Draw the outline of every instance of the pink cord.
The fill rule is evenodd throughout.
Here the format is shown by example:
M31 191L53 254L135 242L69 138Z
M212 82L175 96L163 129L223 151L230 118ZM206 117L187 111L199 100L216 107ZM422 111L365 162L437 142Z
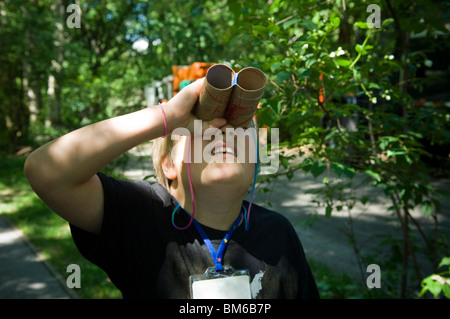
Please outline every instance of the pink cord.
M176 226L173 222L173 226L177 229L180 230L184 230L188 228L189 228L192 223L194 218L195 210L194 195L192 183L191 178L190 170L191 150L191 137L187 137L189 138L188 153L188 160L186 164L187 165L187 169L189 184L191 194L191 198L193 210L192 213L189 223L184 227L180 227Z
M166 116L161 103L159 103L160 108L162 112L164 121L164 133L163 137L164 139L167 135L167 127Z
M187 167L189 184L190 188L192 205L193 206L193 210L190 223L189 224L191 223L195 213L195 209L194 196L193 187L191 179L190 167L191 153L191 139L189 136L188 157L189 159L187 163L186 162Z

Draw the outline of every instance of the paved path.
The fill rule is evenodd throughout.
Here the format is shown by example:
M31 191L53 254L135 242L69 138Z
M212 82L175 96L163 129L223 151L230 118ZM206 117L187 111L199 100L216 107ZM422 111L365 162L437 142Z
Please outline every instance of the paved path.
M272 208L287 217L295 227L304 247L307 257L324 263L333 269L346 273L358 281L367 277L366 269L368 265L363 265L361 270L356 259L353 247L350 243L348 233L352 228L361 254L366 255L373 255L369 263L379 264L382 270L384 261L377 253L381 247L381 243L386 235L400 237L398 222L393 212L389 210L390 203L381 189L377 189L369 185L361 185L352 191L359 199L364 195L368 196L372 202L366 205L358 204L351 210L351 216L344 208L341 212L333 211L330 218L324 217L324 209L317 209L317 205L313 201L313 195L305 194L306 190L317 189L321 187L321 178L314 179L310 175L306 176L302 173L298 173L289 182L283 177L276 182L271 193L257 195L256 202L261 203L268 199L272 204ZM450 200L442 201L442 213L440 217L439 232L450 234ZM432 219L425 217L421 210L412 212L413 217L420 223L424 230L431 231L433 224ZM450 180L442 180L436 183L450 191ZM431 266L426 260L422 260L425 270L432 271ZM304 226L304 220L315 220L312 226ZM421 244L423 243L417 231L415 234ZM312 217L315 211L319 211L315 218ZM410 229L415 229L411 222Z
M30 244L21 231L13 226L0 216L0 299L33 299L62 298L66 299L76 297L76 295L63 288L64 281L57 276L59 276L51 267Z

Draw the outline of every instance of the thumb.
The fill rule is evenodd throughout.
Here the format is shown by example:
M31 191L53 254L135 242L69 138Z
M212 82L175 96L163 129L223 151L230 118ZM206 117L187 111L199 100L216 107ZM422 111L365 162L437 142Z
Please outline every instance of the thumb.
M177 104L182 104L186 109L187 107L190 111L196 103L198 99L203 86L204 78L201 78L192 83L185 87L176 95L172 98L172 101Z

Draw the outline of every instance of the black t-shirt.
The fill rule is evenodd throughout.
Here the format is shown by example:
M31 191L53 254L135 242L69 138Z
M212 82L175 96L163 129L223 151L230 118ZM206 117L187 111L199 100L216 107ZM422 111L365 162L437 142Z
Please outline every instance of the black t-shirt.
M104 270L125 298L190 298L189 276L204 273L208 267L215 266L211 255L193 224L187 230L177 230L172 225L171 219L176 203L173 197L159 184L152 185L144 181L133 182L116 180L99 172L104 192L104 214L102 228L98 236L71 225L72 235L76 245L84 257ZM250 274L252 298L319 298L315 282L305 257L303 249L296 233L288 220L279 214L253 204L250 217L249 230L245 231L244 222L237 228L228 244L224 254L223 265L230 265L235 269L248 269ZM202 225L216 250L227 232L213 229ZM181 209L175 215L175 223L179 226L187 225L189 218ZM248 207L248 201L243 203Z

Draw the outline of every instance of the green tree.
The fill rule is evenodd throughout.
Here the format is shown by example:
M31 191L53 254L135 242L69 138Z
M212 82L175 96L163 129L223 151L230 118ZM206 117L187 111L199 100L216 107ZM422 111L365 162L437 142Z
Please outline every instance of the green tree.
M50 9L51 1L36 1L0 1L0 40L2 44L0 51L0 146L3 151L13 151L19 146L21 141L28 138L30 123L36 120L37 113L44 108L45 101L43 93L46 88L52 58L56 56L51 35L54 30L54 15Z
M357 187L355 176L365 176L374 187L380 187L391 202L402 236L400 247L401 259L394 270L401 274L398 296L407 297L408 271L411 264L419 286L422 278L422 271L418 259L419 250L411 236L411 227L416 228L426 246L426 255L437 271L438 259L449 245L441 246L443 234L438 231L439 196L441 192L430 185L431 178L437 171L429 165L429 159L437 160L441 166L448 156L449 134L449 119L442 104L418 107L413 102L426 94L427 83L417 75L417 70L430 68L430 55L445 49L448 33L441 14L446 6L444 2L418 1L414 2L362 1L357 4L344 1L317 2L313 1L299 1L292 3L281 1L255 1L251 3L229 0L228 5L235 18L233 37L229 41L242 50L239 60L258 65L269 75L268 93L259 112L260 124L279 128L285 144L291 148L299 148L308 152L302 163L296 165L287 158L281 159L285 171L276 175L291 177L295 171L303 170L317 177L328 171L327 177L323 178L324 189L316 192L317 202L329 217L333 211L345 209L351 210L356 202L368 203L369 197L358 198L346 190ZM434 232L426 233L412 213L415 207L421 208L424 214L435 221ZM366 22L370 14L366 10L370 3L380 7L380 28L374 28ZM447 148L442 156L429 150L433 143ZM424 35L434 47L415 45ZM392 237L391 244L397 244Z

